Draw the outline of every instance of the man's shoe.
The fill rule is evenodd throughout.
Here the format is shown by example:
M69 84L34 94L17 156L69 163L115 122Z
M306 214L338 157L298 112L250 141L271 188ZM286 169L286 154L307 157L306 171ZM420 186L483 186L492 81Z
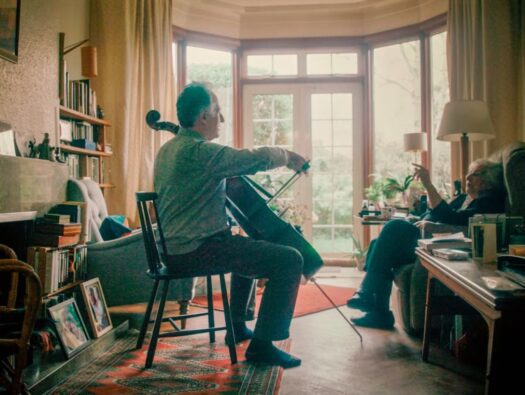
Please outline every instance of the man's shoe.
M301 359L295 357L275 347L271 342L261 343L253 339L245 353L246 360L250 362L259 363L270 365L282 366L285 369L301 366Z
M235 343L239 343L245 340L251 339L253 336L253 331L247 327L246 327L244 323L241 325L234 325ZM229 333L227 332L225 339L226 344L229 345Z
M347 306L351 308L356 309L366 312L375 310L375 299L373 294L365 292L358 291L352 298L347 301Z
M357 318L351 318L351 321L357 326L372 328L392 330L394 326L394 317L392 312L390 311L381 312L377 311L367 312L367 313L361 317Z

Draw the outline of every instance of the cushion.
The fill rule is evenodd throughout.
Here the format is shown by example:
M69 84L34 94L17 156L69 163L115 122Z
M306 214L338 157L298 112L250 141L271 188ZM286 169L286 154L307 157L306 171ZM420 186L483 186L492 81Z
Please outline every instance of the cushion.
M131 233L132 229L124 225L126 218L123 216L107 216L103 221L100 227L100 233L104 241L116 239L124 235Z

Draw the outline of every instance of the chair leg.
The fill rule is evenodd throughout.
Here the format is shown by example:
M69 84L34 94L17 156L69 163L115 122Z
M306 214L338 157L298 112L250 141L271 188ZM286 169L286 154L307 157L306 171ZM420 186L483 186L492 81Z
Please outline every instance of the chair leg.
M21 379L22 381L22 372L26 364L27 354L27 350L25 349L23 350L19 350L15 358L15 364L12 378L11 387L9 392L10 394L17 395L21 393L22 384Z
M152 364L155 353L158 340L158 336L160 331L165 305L169 288L169 280L165 280L165 282L162 290L161 297L157 313L154 324L154 326L148 350L146 359L145 368L151 368Z
M228 299L228 294L224 274L220 274L220 282L222 299L224 307L224 312L225 322L227 330L227 335L228 337L227 342L229 350L230 358L232 364L237 364L237 356L235 344L235 336L234 332L230 307Z
M144 341L148 325L151 318L151 314L156 297L158 289L159 284L159 280L155 280L147 307L144 316L136 346L137 350L138 349L142 348Z
M212 329L215 325L214 314L213 295L212 278L209 274L208 276L206 276L207 293L208 311L208 327ZM209 333L210 343L214 343L215 341L215 331L210 331Z
M188 314L188 306L190 305L190 301L188 300L179 300L177 301L179 304L179 315L183 315ZM186 329L186 318L182 319L184 320L180 320L180 328L182 329Z

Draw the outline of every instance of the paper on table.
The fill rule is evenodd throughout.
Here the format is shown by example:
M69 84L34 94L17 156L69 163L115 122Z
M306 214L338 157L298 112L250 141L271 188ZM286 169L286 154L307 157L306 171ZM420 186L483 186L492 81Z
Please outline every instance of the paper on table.
M481 278L485 283L488 288L492 290L507 291L511 291L520 289L524 288L520 285L504 277L494 276L486 276Z
M463 232L456 232L458 233L451 234L447 234L439 236L436 236L431 239L434 242L438 242L457 241L461 241L465 239Z

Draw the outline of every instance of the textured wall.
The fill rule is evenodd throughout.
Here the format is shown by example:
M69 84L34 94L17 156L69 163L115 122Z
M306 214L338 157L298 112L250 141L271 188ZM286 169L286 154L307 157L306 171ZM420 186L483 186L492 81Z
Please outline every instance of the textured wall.
M17 142L21 151L26 153L27 141L34 136L40 143L45 132L50 133L52 145L55 145L55 108L58 104L57 94L58 76L58 37L57 33L58 17L57 2L45 0L23 0L21 8L19 50L19 56L17 64L0 59L0 119L11 123L16 133Z
M60 203L66 199L66 188L67 184L68 170L66 165L38 159L9 157L0 155L0 169L2 169L2 174L0 174L0 212L38 211L38 215L43 215L52 205Z

